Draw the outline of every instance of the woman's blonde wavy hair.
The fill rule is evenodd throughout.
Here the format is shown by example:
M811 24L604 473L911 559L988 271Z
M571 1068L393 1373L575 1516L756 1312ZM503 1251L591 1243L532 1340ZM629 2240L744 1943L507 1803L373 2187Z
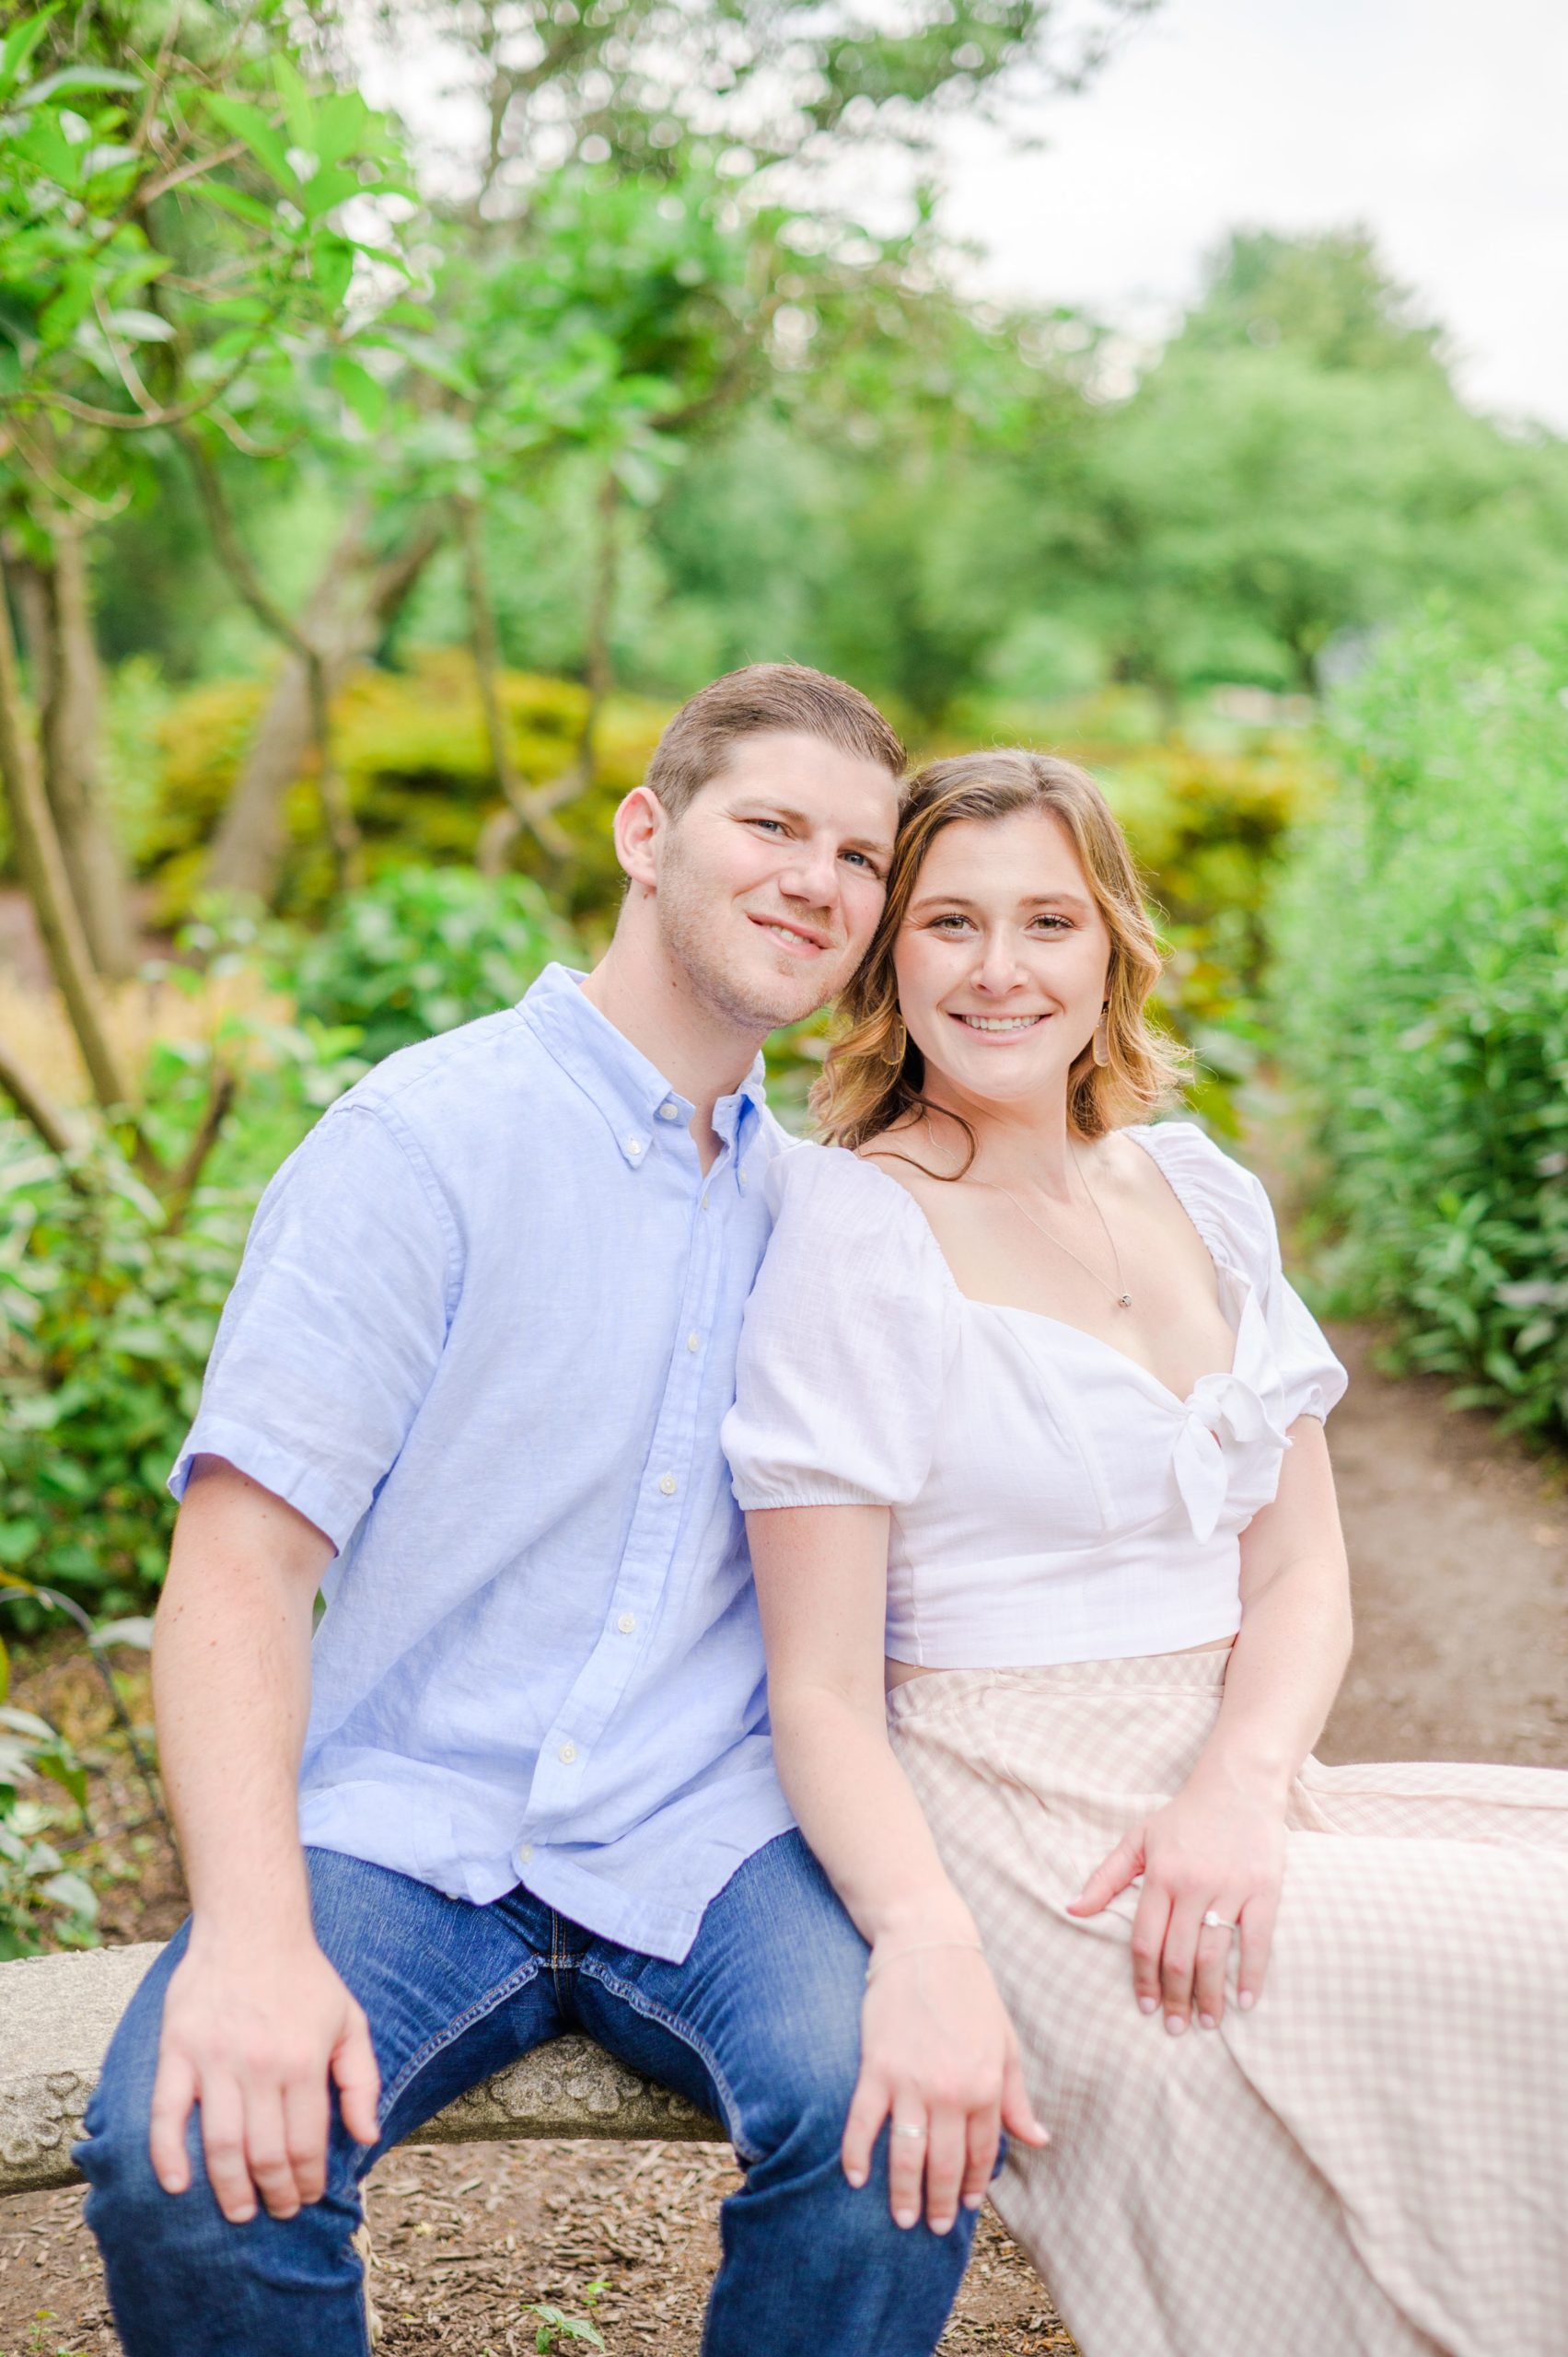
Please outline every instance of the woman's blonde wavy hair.
M1144 1009L1162 970L1162 957L1125 838L1094 779L1065 759L1011 748L938 761L917 774L905 797L889 872L885 910L865 960L840 1000L841 1031L812 1095L811 1109L823 1141L854 1149L925 1109L923 1058L908 1036L899 1007L894 953L912 891L931 846L942 830L963 821L993 821L1028 809L1049 812L1067 830L1109 934L1104 1064L1095 1063L1091 1041L1075 1060L1069 1075L1068 1119L1073 1134L1087 1141L1155 1110L1177 1091L1190 1059L1183 1048L1150 1027Z

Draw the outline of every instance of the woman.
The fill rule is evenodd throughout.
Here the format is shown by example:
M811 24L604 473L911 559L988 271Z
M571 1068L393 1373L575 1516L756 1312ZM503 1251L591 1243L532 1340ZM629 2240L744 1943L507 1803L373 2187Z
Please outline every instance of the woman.
M762 1602L777 1760L802 1825L870 1945L861 2079L843 2142L853 2182L889 2118L894 2214L941 2231L982 2199L1003 2127L1011 2138L996 2203L1045 2276L1085 2357L1549 2357L1568 2337L1563 2200L1568 2126L1568 1775L1492 1767L1325 1768L1310 1757L1349 1655L1348 1579L1322 1426L1345 1376L1281 1271L1273 1219L1260 1185L1191 1124L1137 1125L1168 1093L1176 1059L1144 1018L1159 964L1126 846L1093 781L1063 761L1008 751L939 762L914 782L889 879L886 914L819 1093L823 1137L777 1167L776 1230L749 1314L727 1444Z

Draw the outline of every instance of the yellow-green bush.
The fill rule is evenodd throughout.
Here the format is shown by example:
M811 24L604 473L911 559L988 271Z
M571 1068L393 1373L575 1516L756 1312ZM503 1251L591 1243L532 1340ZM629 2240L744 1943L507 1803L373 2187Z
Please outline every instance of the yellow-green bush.
M407 672L361 668L334 701L334 747L362 836L371 879L396 864L472 862L484 822L499 807L472 658L459 649L421 654ZM159 908L166 922L183 914L197 887L206 846L230 793L268 691L264 681L206 685L177 700L158 731L163 765L154 807L144 821L140 849L145 867L159 885ZM608 822L619 799L642 775L668 711L645 699L611 697L599 719L592 784L558 815L575 850L563 889L571 914L593 915L612 905L619 887ZM587 698L576 682L507 672L499 684L519 772L529 784L545 784L568 770L575 757ZM290 848L280 899L286 911L308 916L322 912L332 896L333 872L323 830L311 758L287 795L285 812ZM519 865L541 865L527 844L519 847Z

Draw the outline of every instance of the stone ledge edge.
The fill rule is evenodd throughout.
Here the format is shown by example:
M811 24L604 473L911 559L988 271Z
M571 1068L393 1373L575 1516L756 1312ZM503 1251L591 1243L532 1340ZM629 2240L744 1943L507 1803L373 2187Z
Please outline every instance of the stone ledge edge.
M116 2020L158 1949L150 1945L0 1964L0 2196L61 2187L78 2180L70 2154ZM686 2100L633 2073L586 2038L573 2035L552 2042L460 2097L407 2141L422 2144L550 2138L723 2142L724 2131Z

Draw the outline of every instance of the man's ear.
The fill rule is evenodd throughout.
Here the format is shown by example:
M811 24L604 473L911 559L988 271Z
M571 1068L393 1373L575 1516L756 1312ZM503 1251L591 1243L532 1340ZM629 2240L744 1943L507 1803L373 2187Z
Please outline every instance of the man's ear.
M644 784L626 794L616 812L613 823L613 839L618 860L631 882L650 892L656 888L659 855L669 818L658 797Z

